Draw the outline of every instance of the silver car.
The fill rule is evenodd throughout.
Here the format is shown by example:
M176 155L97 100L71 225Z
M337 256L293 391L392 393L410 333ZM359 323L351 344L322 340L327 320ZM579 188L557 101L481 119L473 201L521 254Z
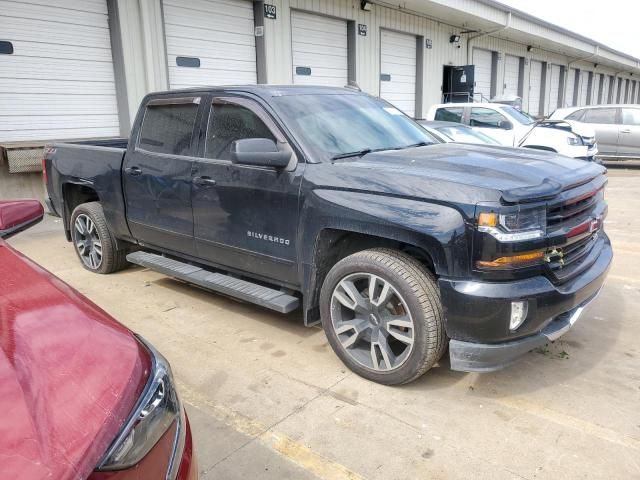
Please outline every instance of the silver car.
M550 119L563 119L588 124L594 128L599 151L598 157L611 160L640 159L640 105L634 104L626 105L604 105L563 108L557 110L551 115Z

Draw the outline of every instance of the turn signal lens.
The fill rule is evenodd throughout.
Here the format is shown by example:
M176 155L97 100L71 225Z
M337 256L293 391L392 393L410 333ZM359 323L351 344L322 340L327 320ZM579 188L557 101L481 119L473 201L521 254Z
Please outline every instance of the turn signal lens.
M537 251L535 252L531 252L509 256L500 257L492 261L477 261L476 265L481 268L501 268L518 267L540 262L544 259L544 251Z
M482 227L496 227L498 224L498 214L494 213L480 213L478 221L478 225Z

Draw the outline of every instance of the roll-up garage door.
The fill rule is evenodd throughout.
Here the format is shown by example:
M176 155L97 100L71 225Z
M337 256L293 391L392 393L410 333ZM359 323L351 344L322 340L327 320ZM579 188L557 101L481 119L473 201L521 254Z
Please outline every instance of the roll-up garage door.
M344 87L348 82L348 61L347 26L346 21L298 11L291 11L293 70L293 83Z
M520 57L510 55L506 55L505 58L504 83L504 93L506 94L519 95L518 86L519 86L520 68Z
M574 97L576 78L576 70L570 67L566 82L565 106L568 107L574 106Z
M559 65L550 65L550 75L549 80L550 84L549 88L548 109L548 113L550 114L558 108L558 104L560 87L560 71L561 69Z
M593 87L591 101L591 105L595 105L599 103L600 85L602 74L594 74L593 79Z
M540 115L540 102L542 86L542 62L534 60L530 60L530 83L528 107L528 113L534 117Z
M588 84L589 72L585 71L580 71L580 93L579 95L578 106L582 106L587 105L588 93Z
M473 53L473 63L475 67L474 74L475 79L474 96L474 101L489 101L491 96L492 64L492 51L474 48Z
M415 116L416 70L416 62L417 48L415 36L390 31L382 30L381 35L381 64L380 87L380 96L411 117Z
M76 2L72 0L40 3L0 0L0 38L9 53L0 55L0 141L5 142L119 136L119 127L115 85L106 1L102 0Z
M244 84L252 84L257 82L253 11L252 2L243 0L193 0L189 2L183 2L179 0L164 0L163 5L169 74L169 84L172 89L194 86Z

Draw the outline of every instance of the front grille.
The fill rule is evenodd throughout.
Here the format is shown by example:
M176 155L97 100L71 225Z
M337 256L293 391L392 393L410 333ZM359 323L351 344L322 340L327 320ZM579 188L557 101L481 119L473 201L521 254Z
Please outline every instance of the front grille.
M550 206L547 211L547 222L548 232L551 237L558 236L564 239L563 243L549 249L547 256L547 266L552 280L558 283L566 281L576 276L591 266L597 258L603 242L599 234L601 223L601 212L604 210L602 188L579 193L574 196L568 195L568 199Z

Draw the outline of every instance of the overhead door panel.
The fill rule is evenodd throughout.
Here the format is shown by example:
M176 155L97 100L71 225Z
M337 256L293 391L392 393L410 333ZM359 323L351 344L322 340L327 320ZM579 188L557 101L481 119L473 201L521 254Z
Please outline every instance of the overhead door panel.
M578 103L578 106L582 106L587 105L588 93L588 84L589 72L585 71L580 71L580 91Z
M550 85L549 91L548 106L548 110L549 114L553 113L558 107L558 103L560 87L560 71L561 69L559 65L550 65L550 75L549 79Z
M415 116L416 68L416 62L417 48L415 36L390 31L382 30L381 35L381 61L380 96L411 117Z
M505 58L504 83L504 94L519 95L518 86L519 86L520 68L520 57L510 55L506 55Z
M0 40L11 42L13 53L0 55L0 141L5 142L119 136L119 126L114 73L106 2L102 0L77 2L68 0L38 4L30 2L0 0Z
M291 24L293 67L293 83L344 87L348 82L348 63L347 24L345 20L337 19L293 10L291 14Z
M244 0L193 0L189 2L182 2L178 0L163 0L163 6L170 88L175 89L195 86L216 85L253 84L257 82L253 10L252 2Z
M492 66L492 51L474 48L473 53L473 63L475 67L474 75L475 77L474 100L479 101L489 101L491 94Z
M534 60L530 60L530 84L528 108L528 113L533 116L538 116L540 113L540 102L542 86L542 62Z

